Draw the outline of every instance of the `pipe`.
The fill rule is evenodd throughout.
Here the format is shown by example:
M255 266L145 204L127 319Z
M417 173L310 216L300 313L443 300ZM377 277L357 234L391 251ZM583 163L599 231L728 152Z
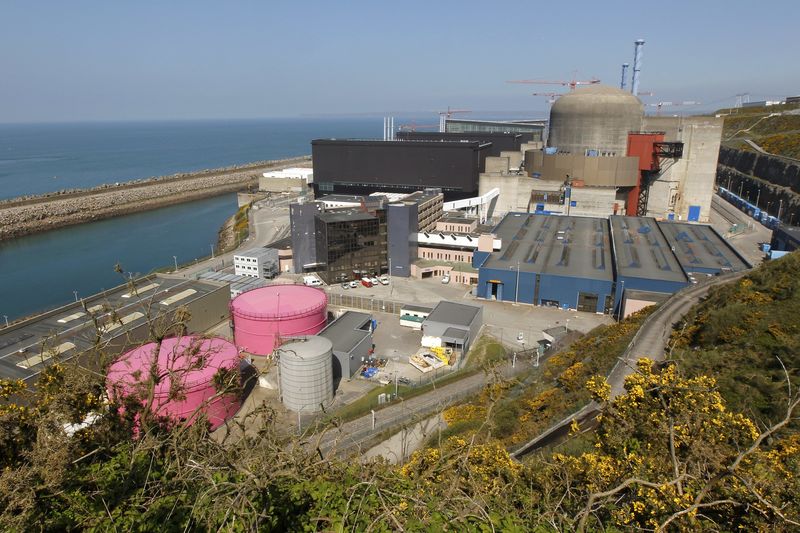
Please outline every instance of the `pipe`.
M643 45L645 44L645 40L641 39L635 40L635 50L633 67L631 92L634 96L638 96L639 84L639 79L641 68L643 50Z

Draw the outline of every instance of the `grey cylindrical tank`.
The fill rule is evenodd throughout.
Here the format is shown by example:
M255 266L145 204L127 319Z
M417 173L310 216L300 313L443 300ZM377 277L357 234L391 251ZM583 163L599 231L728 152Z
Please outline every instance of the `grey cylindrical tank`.
M602 155L624 156L627 152L627 138L629 132L637 132L641 130L644 112L642 103L637 97L618 88L600 85L590 85L561 96L552 107L550 115L548 146L558 148L558 152L567 152L578 155L586 155L586 150L596 150Z
M289 409L294 411L309 412L319 411L330 403L333 397L333 377L332 342L324 337L312 336L303 341L297 341L284 344L278 350L279 356L280 384L284 405Z

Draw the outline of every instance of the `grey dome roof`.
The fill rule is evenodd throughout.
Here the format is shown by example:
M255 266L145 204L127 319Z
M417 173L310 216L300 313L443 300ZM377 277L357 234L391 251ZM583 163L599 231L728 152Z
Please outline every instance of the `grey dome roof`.
M641 130L644 113L644 106L636 96L617 88L601 85L590 85L576 90L562 96L552 105L550 116L548 146L557 148L561 152L582 154L587 150L595 150L602 153L621 156L626 154L628 133Z
M551 114L574 113L603 114L607 112L612 114L636 112L643 115L643 104L637 97L626 91L613 87L597 84L579 88L560 97L553 105L551 109Z

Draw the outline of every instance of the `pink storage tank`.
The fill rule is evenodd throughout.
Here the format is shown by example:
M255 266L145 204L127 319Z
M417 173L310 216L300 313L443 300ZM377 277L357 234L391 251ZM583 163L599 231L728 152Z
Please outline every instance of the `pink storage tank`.
M241 358L235 345L225 339L184 336L163 339L160 346L154 342L143 345L124 354L110 366L107 376L107 387L110 398L118 398L133 394L146 397L146 384L149 380L153 362L156 357L159 380L155 386L153 410L160 415L179 421L193 422L200 413L206 414L212 429L216 429L235 414L240 406L239 393L219 394L214 385L214 376L221 369L233 369L238 373ZM181 385L176 398L175 389L170 399L173 383Z
M325 328L327 316L327 296L323 290L302 285L272 285L243 293L231 302L231 314L233 318L234 340L238 347L249 353L257 355L270 355L284 338L313 335Z

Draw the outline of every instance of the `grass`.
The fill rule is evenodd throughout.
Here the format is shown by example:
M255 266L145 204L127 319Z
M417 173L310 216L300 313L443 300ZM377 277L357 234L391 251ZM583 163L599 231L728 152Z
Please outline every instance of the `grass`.
M478 340L471 348L466 365L466 369L475 369L493 365L499 363L508 359L508 353L505 347L499 342L493 338L487 335L483 335Z
M584 385L589 378L595 375L607 375L626 348L644 320L656 308L652 306L616 324L599 326L564 349L551 356L538 368L531 368L527 374L519 375L516 380L493 384L485 389L477 398L454 407L444 413L449 425L445 432L448 436L476 434L480 438L498 438L506 447L513 449L530 440L555 422L589 402L590 396Z
M335 418L341 422L347 422L367 415L373 410L377 411L396 404L397 400L378 405L378 398L382 393L393 394L395 385L391 382L390 384L378 386L359 399L351 403L334 410L323 421L323 425ZM427 393L433 390L476 374L480 370L465 368L443 376L426 385L414 387L403 385L398 385L398 398L405 400Z
M786 375L791 376L793 392L800 380L800 265L800 255L794 253L777 260L769 261L738 282L720 287L712 291L704 302L693 308L686 316L686 322L673 332L673 358L679 361L681 370L689 376L708 375L715 377L720 391L732 409L746 414L759 421L774 421L785 414L787 395Z

